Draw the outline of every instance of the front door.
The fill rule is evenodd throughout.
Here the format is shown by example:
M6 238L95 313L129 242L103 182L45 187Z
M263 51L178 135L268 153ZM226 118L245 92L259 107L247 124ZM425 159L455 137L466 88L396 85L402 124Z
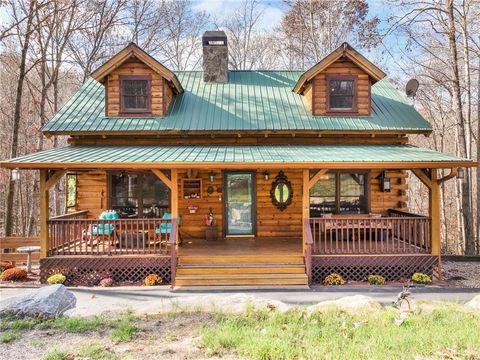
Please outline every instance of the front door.
M255 236L255 172L247 171L226 171L224 175L224 227L226 236Z

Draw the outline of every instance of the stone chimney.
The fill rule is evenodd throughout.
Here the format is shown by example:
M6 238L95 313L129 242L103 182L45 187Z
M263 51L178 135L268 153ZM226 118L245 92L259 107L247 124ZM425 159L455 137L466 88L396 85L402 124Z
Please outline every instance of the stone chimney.
M228 80L228 58L227 37L224 31L206 31L202 37L203 51L203 65L204 81L214 83L226 83Z

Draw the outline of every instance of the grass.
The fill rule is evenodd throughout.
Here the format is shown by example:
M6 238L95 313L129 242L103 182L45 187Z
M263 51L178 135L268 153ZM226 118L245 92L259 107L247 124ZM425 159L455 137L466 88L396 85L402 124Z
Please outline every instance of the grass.
M82 333L90 331L95 331L102 327L106 325L106 321L103 317L97 316L88 318L76 317L61 317L52 321L51 327L56 329L61 330L72 333Z
M0 342L3 343L8 343L13 341L17 339L19 335L17 334L19 333L11 331L7 331L3 333L2 333L0 337Z
M119 358L113 353L106 348L102 344L98 343L92 343L90 344L86 344L81 347L78 353L79 357L86 358L92 360L115 360Z
M42 360L64 360L69 354L69 352L65 350L51 349L43 358L42 356Z
M112 323L113 328L110 334L110 337L113 342L117 343L131 341L132 337L138 330L136 323L135 323L137 319L130 313L125 313L121 318L116 321Z
M480 315L464 312L460 305L445 304L430 311L418 311L412 315L400 326L394 324L394 319L399 317L398 309L386 308L376 312L352 314L333 309L325 313L308 314L302 309L291 310L285 313L249 310L245 315L222 315L216 327L204 327L201 331L201 345L208 355L220 355L232 352L251 359L318 359L320 353L326 359L386 359L391 358L414 359L422 356L438 358L443 357L480 359L480 337L477 332L480 327Z

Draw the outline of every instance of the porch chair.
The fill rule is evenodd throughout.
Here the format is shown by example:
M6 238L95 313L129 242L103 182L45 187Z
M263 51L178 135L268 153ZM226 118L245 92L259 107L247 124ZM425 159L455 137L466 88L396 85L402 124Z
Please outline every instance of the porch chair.
M160 228L156 228L155 231L155 241L157 242L161 242L161 235L165 234L170 235L171 231L172 225L171 223L160 223ZM164 214L161 219L172 219L172 214L170 213L164 213ZM178 231L179 243L180 244L182 243L182 239L180 233L180 231ZM181 221L181 217L179 215L178 217L178 225L179 227Z
M88 241L90 246L95 246L101 238L103 240L110 238L113 245L116 242L117 236L115 229L115 224L110 223L108 224L90 224L87 230L84 230L84 240ZM99 217L99 220L112 220L119 219L120 215L114 211L103 211Z

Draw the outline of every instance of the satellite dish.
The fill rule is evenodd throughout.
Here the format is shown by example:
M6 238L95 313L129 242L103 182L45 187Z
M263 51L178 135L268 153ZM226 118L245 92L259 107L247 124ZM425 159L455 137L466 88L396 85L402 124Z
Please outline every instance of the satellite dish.
M406 87L406 95L409 97L415 97L417 91L419 86L419 82L415 79L411 79L407 82Z

